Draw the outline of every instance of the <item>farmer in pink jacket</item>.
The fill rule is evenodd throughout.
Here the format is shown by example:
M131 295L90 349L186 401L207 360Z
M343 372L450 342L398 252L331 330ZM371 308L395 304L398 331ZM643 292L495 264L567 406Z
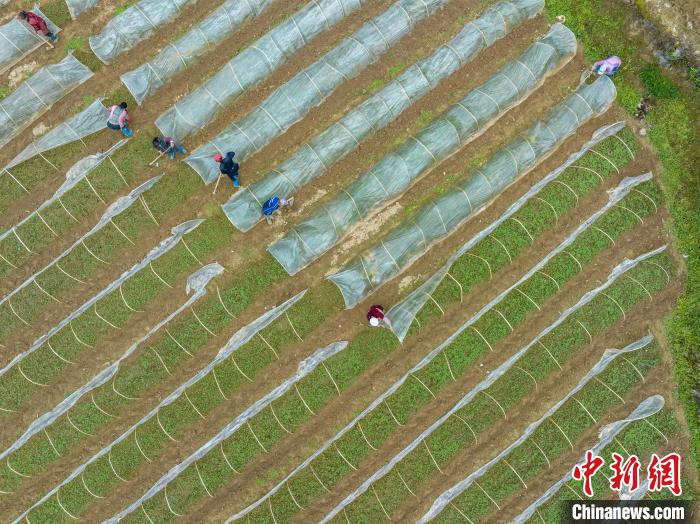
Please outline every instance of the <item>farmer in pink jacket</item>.
M130 120L127 110L127 102L123 102L118 105L111 106L108 111L110 111L107 123L107 128L114 130L119 130L127 137L131 137L133 133L128 127Z
M618 71L622 64L621 59L617 56L613 55L603 60L596 62L593 66L593 72L600 76L604 75L611 76Z

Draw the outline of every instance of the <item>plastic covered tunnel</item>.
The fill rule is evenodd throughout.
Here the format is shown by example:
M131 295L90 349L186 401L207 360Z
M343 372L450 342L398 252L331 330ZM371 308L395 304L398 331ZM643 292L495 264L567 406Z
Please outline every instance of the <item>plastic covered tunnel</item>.
M406 221L383 238L380 242L353 259L330 278L340 289L348 308L355 305L372 291L398 274L414 260L428 250L431 244L449 235L464 221L486 204L508 185L529 170L550 153L567 137L576 132L577 128L591 118L605 111L614 101L616 94L615 85L604 75L591 84L585 84L552 110L545 119L536 123L489 160L484 165L443 195L422 208L412 219Z
M570 30L561 25L555 25L547 34L529 47L517 60L510 62L488 80L446 111L444 115L407 140L394 151L387 155L358 179L343 190L308 219L299 224L268 249L290 274L294 274L332 247L357 223L385 203L398 196L427 171L452 154L505 113L509 109L526 98L545 77L548 72L558 67L564 58L572 56L576 49L576 40Z
M544 7L544 0L514 0L500 2L490 7L477 19L467 23L456 36L436 50L433 54L409 67L398 77L313 138L260 180L237 192L222 208L234 226L243 231L247 231L262 219L262 203L274 196L290 196L300 188L325 172L327 167L355 149L361 141L390 123L408 108L433 89L444 79L476 57L478 53L509 33L527 19L538 14Z

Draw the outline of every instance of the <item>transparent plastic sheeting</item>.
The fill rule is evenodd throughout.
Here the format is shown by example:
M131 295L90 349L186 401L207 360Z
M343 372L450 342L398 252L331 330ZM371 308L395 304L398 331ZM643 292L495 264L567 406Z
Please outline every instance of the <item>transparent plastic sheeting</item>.
M361 140L387 125L446 78L475 57L478 52L505 36L527 19L537 15L544 6L544 0L513 0L499 3L485 11L481 17L468 23L452 40L438 48L432 55L411 66L397 78L328 128L318 134L297 151L259 181L239 191L222 207L229 220L241 231L249 231L262 217L262 203L274 196L289 197L298 189L323 174L328 166L336 162L356 148Z
M93 73L70 53L57 64L50 64L39 69L36 73L26 80L12 93L0 102L0 146L5 144L70 91L91 77Z
M599 433L599 440L591 449L594 455L599 455L627 426L636 421L645 419L659 412L665 404L664 398L659 394L648 397L643 401L625 418L604 426ZM524 511L513 519L513 524L523 524L529 520L541 506L551 499L572 477L573 468L570 468L566 475L548 489ZM624 496L628 500L637 500L646 494L648 486L648 481L644 481L636 491ZM579 460L576 465L582 465L585 461L585 456Z
M12 291L0 300L0 306L4 304L23 289L34 283L43 291L42 287L35 280L50 268L55 266L75 248L107 225L111 223L113 219L127 209L140 198L142 194L155 185L155 184L163 175L159 175L150 179L132 190L128 195L121 197L108 207L95 226L77 240L57 257L50 261L46 266L29 277ZM67 181L61 189L66 191L75 184L69 184L69 182L80 181L106 157L102 154L92 156L82 160L69 171L69 176L77 168L75 176ZM21 243L21 239L15 230L21 223L0 235L0 241L10 234L14 233ZM59 269L63 272L72 280L78 280ZM34 214L40 215L41 207ZM58 195L57 199L61 197L58 191Z
M484 313L486 309L496 305L493 301L464 324L445 341L429 353L426 357L394 383L347 425L323 444L265 495L227 520L227 524L240 519L268 500L284 486L286 482L304 469L339 440L399 389L409 376L429 364L436 356ZM464 405L478 393L477 388L485 389L524 355L540 339L564 322L569 316L588 303L609 287L622 275L642 261L664 250L665 246L658 250L644 255L632 261L626 260L617 266L608 277L607 281L597 288L588 292L574 305L561 314L560 318L537 335L535 339L490 374L486 380L477 386L435 424L441 423ZM336 514L367 490L372 483L389 473L392 468L411 450L407 449L395 457L390 462L375 473L334 509L335 513L328 516L325 520L329 520Z
M188 277L185 291L189 296L187 300L165 318L159 322L133 344L115 361L109 365L84 385L71 394L52 409L35 420L28 428L23 435L8 448L0 454L0 460L2 460L25 444L29 439L52 424L76 404L82 397L111 380L117 373L122 362L135 352L137 348L145 342L184 310L192 305L206 294L206 287L210 280L223 273L224 269L219 263L211 263L194 272Z
M312 216L295 227L278 241L270 246L269 250L289 274L295 274L339 241L352 227L388 201L397 197L427 171L456 152L512 107L521 102L543 81L547 73L553 70L565 59L569 59L576 50L576 40L570 30L559 24L554 26L545 36L528 48L518 60L509 63L482 85L472 91L458 103L451 106L441 117L407 140L343 190ZM477 200L482 194L491 195L489 188L491 181L483 178L472 191L476 192L472 200ZM529 149L525 153L533 154ZM552 137L547 135L550 143Z
M68 9L72 19L74 19L84 12L100 3L102 0L65 0Z
M209 51L248 20L259 16L274 0L227 0L209 16L173 43L168 44L154 58L121 76L121 80L139 104L146 98L161 88L176 75L198 61L201 56ZM206 85L211 84L213 88L220 84L225 89L230 89L230 78L225 82L208 81ZM232 71L225 69L229 75ZM284 24L292 24L291 20ZM261 68L267 73L267 68ZM178 107L183 102L177 102ZM221 76L220 72L215 79ZM169 136L180 136L172 134Z
M541 339L560 325L570 316L606 290L622 275L634 267L640 262L664 250L665 246L657 250L643 255L632 261L625 260L614 268L604 283L584 294L577 303L564 311L556 321L545 328L530 342L492 372L453 407L389 462L370 477L354 492L345 499L334 509L329 518L337 513L367 490L370 485L390 472L394 466L398 463L449 417L467 404L481 391L487 388L524 356L526 352ZM514 284L499 294L447 338L444 342L434 349L400 378L379 399L375 400L367 411L371 410L396 391L413 374L424 368L437 357L458 337L466 330L473 325L486 313L501 302L511 291L527 280L544 266L547 262L567 246L593 222L589 222L583 229L581 227L537 264ZM600 216L603 212L599 212L594 215ZM628 191L633 187L626 186ZM609 209L609 205L602 209Z
M41 36L26 22L15 18L0 27L0 73L4 72L33 51L46 43L48 39L42 35ZM58 33L60 30L46 15L42 13L37 5L31 11L44 19L49 30L54 33Z
M595 146L603 140L619 132L625 125L624 120L616 123L602 127L595 131L591 139L578 151L569 156L566 162L548 174L534 185L523 195L519 198L496 220L469 240L450 257L446 263L425 282L413 291L403 300L391 308L387 314L389 321L390 328L402 343L416 315L430 298L431 294L435 291L457 259L493 232L503 223L525 205L529 200L537 195L546 185L555 180L570 166Z
M106 158L128 141L128 139L123 139L103 153L100 153L88 156L80 160L69 169L66 174L66 179L63 183L50 198L45 201L34 211L9 229L0 234L0 241L3 241L13 233L24 247L24 244L16 230L23 224L35 216L39 216L42 221L44 220L40 213L49 206L60 199L63 195L83 179ZM47 225L52 232L54 231Z
M100 99L94 101L85 109L52 129L33 141L6 166L7 170L37 155L83 138L106 128L106 124L109 112Z
M527 440L536 430L540 426L547 421L570 399L591 381L601 373L619 356L636 351L647 346L654 339L649 335L621 349L607 349L599 360L568 394L551 407L537 420L529 425L523 434L495 457L461 481L441 494L435 501L431 507L419 520L417 524L424 524L432 520L440 514L448 504L460 495L481 477L490 471L492 467L498 463ZM643 403L630 414L629 418L633 420L645 417L655 413L663 406L663 402L652 401L647 404ZM618 427L630 419L622 419L612 424L613 427ZM610 431L610 426L605 426L601 432Z
M370 293L403 271L415 260L429 250L432 244L448 236L473 214L483 208L506 187L535 166L556 148L567 137L574 133L579 126L609 107L615 97L615 87L608 77L602 77L593 84L582 87L553 110L545 120L537 123L522 135L503 149L465 180L458 183L451 189L419 210L412 219L406 221L388 234L381 241L354 258L329 278L341 291L347 308L353 307Z
M93 52L103 63L107 64L114 60L120 54L130 49L141 41L151 36L156 29L177 17L186 5L195 0L141 0L113 18L104 26L100 33L89 38L89 44Z
M206 126L223 106L231 102L245 91L268 76L325 29L329 29L347 16L357 11L366 0L313 0L231 59L216 75L180 100L158 117L156 124L163 134L181 139Z
M245 411L235 418L214 437L182 462L172 468L151 487L146 493L124 510L109 520L105 521L105 524L114 524L140 507L145 502L154 496L163 489L184 470L207 454L211 450L234 433L242 426L268 406L275 400L281 397L301 380L309 374L320 364L345 349L347 345L347 341L339 341L317 350L310 356L302 361L299 365L296 373L249 407Z
M196 170L207 184L213 182L220 175L217 164L212 160L213 154L234 151L241 160L259 150L302 118L312 108L318 105L340 85L354 77L411 31L414 26L446 4L448 0L399 0L381 14L372 19L313 64L303 70L275 91L253 111L230 126L210 142L199 148L185 161Z
M153 409L110 444L102 449L78 467L64 480L50 491L18 517L15 522L23 521L35 507L39 506L58 493L59 489L68 484L79 475L81 475L89 465L109 453L115 446L129 437L141 426L154 417L159 410L175 401L186 389L209 373L218 363L227 358L236 350L250 340L260 331L266 327L283 314L293 305L304 296L306 290L299 293L282 304L270 310L246 326L237 331L209 364L186 382L179 386ZM137 506L133 505L105 522L116 522L129 513Z
M172 228L171 235L154 248L139 262L126 271L117 279L74 311L58 324L36 340L27 350L15 356L10 363L0 370L0 376L4 375L11 368L40 347L53 336L94 305L102 298L119 288L125 281L176 246L183 236L198 227L204 220L200 218L184 222Z

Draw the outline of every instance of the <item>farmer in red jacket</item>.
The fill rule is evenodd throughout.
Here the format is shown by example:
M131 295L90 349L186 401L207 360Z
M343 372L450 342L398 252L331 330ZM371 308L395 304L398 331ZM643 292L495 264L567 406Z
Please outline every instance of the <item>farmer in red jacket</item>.
M45 20L36 14L30 11L25 11L23 10L18 13L18 18L28 23L37 33L41 33L55 43L58 39L57 35L48 30Z

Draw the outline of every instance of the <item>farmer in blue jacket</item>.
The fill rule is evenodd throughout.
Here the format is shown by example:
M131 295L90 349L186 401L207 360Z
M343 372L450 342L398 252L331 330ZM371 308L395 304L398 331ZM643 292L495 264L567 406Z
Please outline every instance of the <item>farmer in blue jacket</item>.
M234 161L235 152L227 152L225 157L218 153L214 156L214 160L219 163L219 169L221 173L226 175L231 180L233 187L240 187L239 178L239 164Z

